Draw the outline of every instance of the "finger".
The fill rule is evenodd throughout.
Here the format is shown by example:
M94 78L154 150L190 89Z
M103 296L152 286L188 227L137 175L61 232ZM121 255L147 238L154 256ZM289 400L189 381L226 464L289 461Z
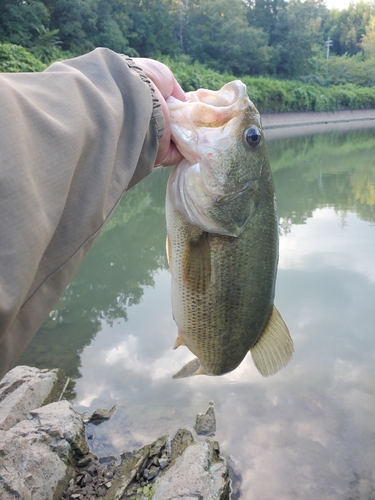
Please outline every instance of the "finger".
M176 79L173 76L173 85L171 95L172 96L184 102L187 100L186 95L182 88Z
M155 163L155 166L171 166L175 165L181 161L182 161L183 157L173 142L170 142L169 148L166 150L159 150Z
M182 155L173 142L171 142L169 151L167 156L165 160L165 166L171 166L176 164L183 160L183 156Z

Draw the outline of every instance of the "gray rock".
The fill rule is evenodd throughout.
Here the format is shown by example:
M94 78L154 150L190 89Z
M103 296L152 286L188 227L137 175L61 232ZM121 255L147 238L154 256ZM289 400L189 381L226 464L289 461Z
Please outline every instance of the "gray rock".
M163 469L168 465L168 458L166 457L161 457L159 461L160 468Z
M209 408L205 414L198 414L196 418L196 423L194 427L195 430L198 435L214 436L216 432L216 421L214 409L213 405L210 404Z
M155 500L186 500L191 499L200 500L230 500L230 482L226 463L220 456L219 443L212 441L197 444L194 440L191 432L181 428L170 442L168 436L164 436L153 443L131 453L122 454L122 461L118 469L116 477L112 484L112 492L106 496L106 500L118 500L126 498L130 500L139 500L139 498L147 498Z
M115 412L117 408L115 404L110 410L104 409L98 409L93 412L89 418L85 420L85 423L91 423L95 425L98 425L107 420L111 419Z
M0 499L5 500L20 498L26 500L49 500L60 499L62 493L67 487L74 473L72 464L76 462L77 458L89 452L88 446L84 434L84 425L82 420L67 401L59 401L30 412L31 418L20 422L7 431L0 431Z
M170 468L157 480L153 496L153 500L176 500L180 499L223 500L229 500L230 496L230 483L227 466L224 460L219 457L219 448L217 442L208 441L204 443L196 443L189 446Z
M67 401L51 402L59 399L66 385L67 379L60 370L42 370L26 367L16 367L0 382L0 500L19 498L25 500L61 500L105 498L105 500L119 500L125 497L131 500L139 500L140 496L156 500L228 500L230 496L230 484L227 465L221 457L218 443L208 440L204 443L196 443L190 431L181 428L172 440L167 436L160 437L153 443L133 452L121 455L121 464L117 465L116 457L98 457L90 452L85 436L84 423L98 424L112 417L116 409L115 405L109 410L96 410L88 420L77 413ZM216 420L212 403L206 413L198 415L195 427L197 434L213 436L216 430Z
M19 422L27 418L27 415L30 411L59 399L68 379L64 375L61 370L41 370L26 366L18 366L9 371L0 382L0 430L7 430L11 428Z

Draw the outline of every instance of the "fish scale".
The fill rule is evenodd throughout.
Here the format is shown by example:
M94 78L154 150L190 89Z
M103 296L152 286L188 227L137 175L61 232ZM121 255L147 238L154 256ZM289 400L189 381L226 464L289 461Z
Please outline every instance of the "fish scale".
M175 346L185 345L198 357L177 373L177 377L196 374L219 375L232 371L240 364L251 348L256 367L265 376L275 373L288 362L293 352L293 344L286 325L273 305L278 256L278 229L274 187L258 112L245 93L242 81L228 83L220 92L206 91L203 95L207 103L199 101L199 91L188 94L188 103L170 102L173 140L188 160L174 167L167 186L166 211L168 242L168 257L172 278L172 305L174 318L178 327L178 339ZM220 105L220 119L212 126L212 119L215 113L215 95ZM244 144L244 136L250 129L250 139L254 144ZM193 121L197 101L199 105L199 117ZM205 125L205 108L211 127ZM188 136L190 141L188 147L183 140ZM181 131L185 125L189 133Z

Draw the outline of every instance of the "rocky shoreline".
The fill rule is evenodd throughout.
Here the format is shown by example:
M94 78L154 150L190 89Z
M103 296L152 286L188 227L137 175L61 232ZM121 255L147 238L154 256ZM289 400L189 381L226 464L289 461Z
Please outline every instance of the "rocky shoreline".
M205 500L230 500L231 484L227 465L220 453L219 443L211 439L217 429L213 404L211 401L206 413L198 415L194 428L196 436L188 429L180 429L173 438L165 435L138 450L123 453L120 457L99 457L91 453L84 426L91 422L97 425L111 417L116 409L98 409L88 418L76 412L70 403L62 398L68 380L60 370L42 370L25 366L18 366L9 372L0 383L0 499L7 500L18 498L25 500L65 500L82 499L92 500L100 498L107 500L171 500L193 498L201 498Z

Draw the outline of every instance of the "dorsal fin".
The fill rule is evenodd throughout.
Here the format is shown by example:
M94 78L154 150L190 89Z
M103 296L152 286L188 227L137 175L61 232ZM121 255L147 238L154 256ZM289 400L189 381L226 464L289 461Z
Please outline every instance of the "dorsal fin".
M194 292L201 293L206 292L211 280L211 258L208 232L203 232L197 239L193 239L186 245L182 261L183 277L184 282L189 289Z
M255 345L250 350L254 364L258 370L263 376L267 377L276 373L282 368L286 366L294 353L293 342L286 325L277 309L273 307L272 313L266 326L261 336Z

